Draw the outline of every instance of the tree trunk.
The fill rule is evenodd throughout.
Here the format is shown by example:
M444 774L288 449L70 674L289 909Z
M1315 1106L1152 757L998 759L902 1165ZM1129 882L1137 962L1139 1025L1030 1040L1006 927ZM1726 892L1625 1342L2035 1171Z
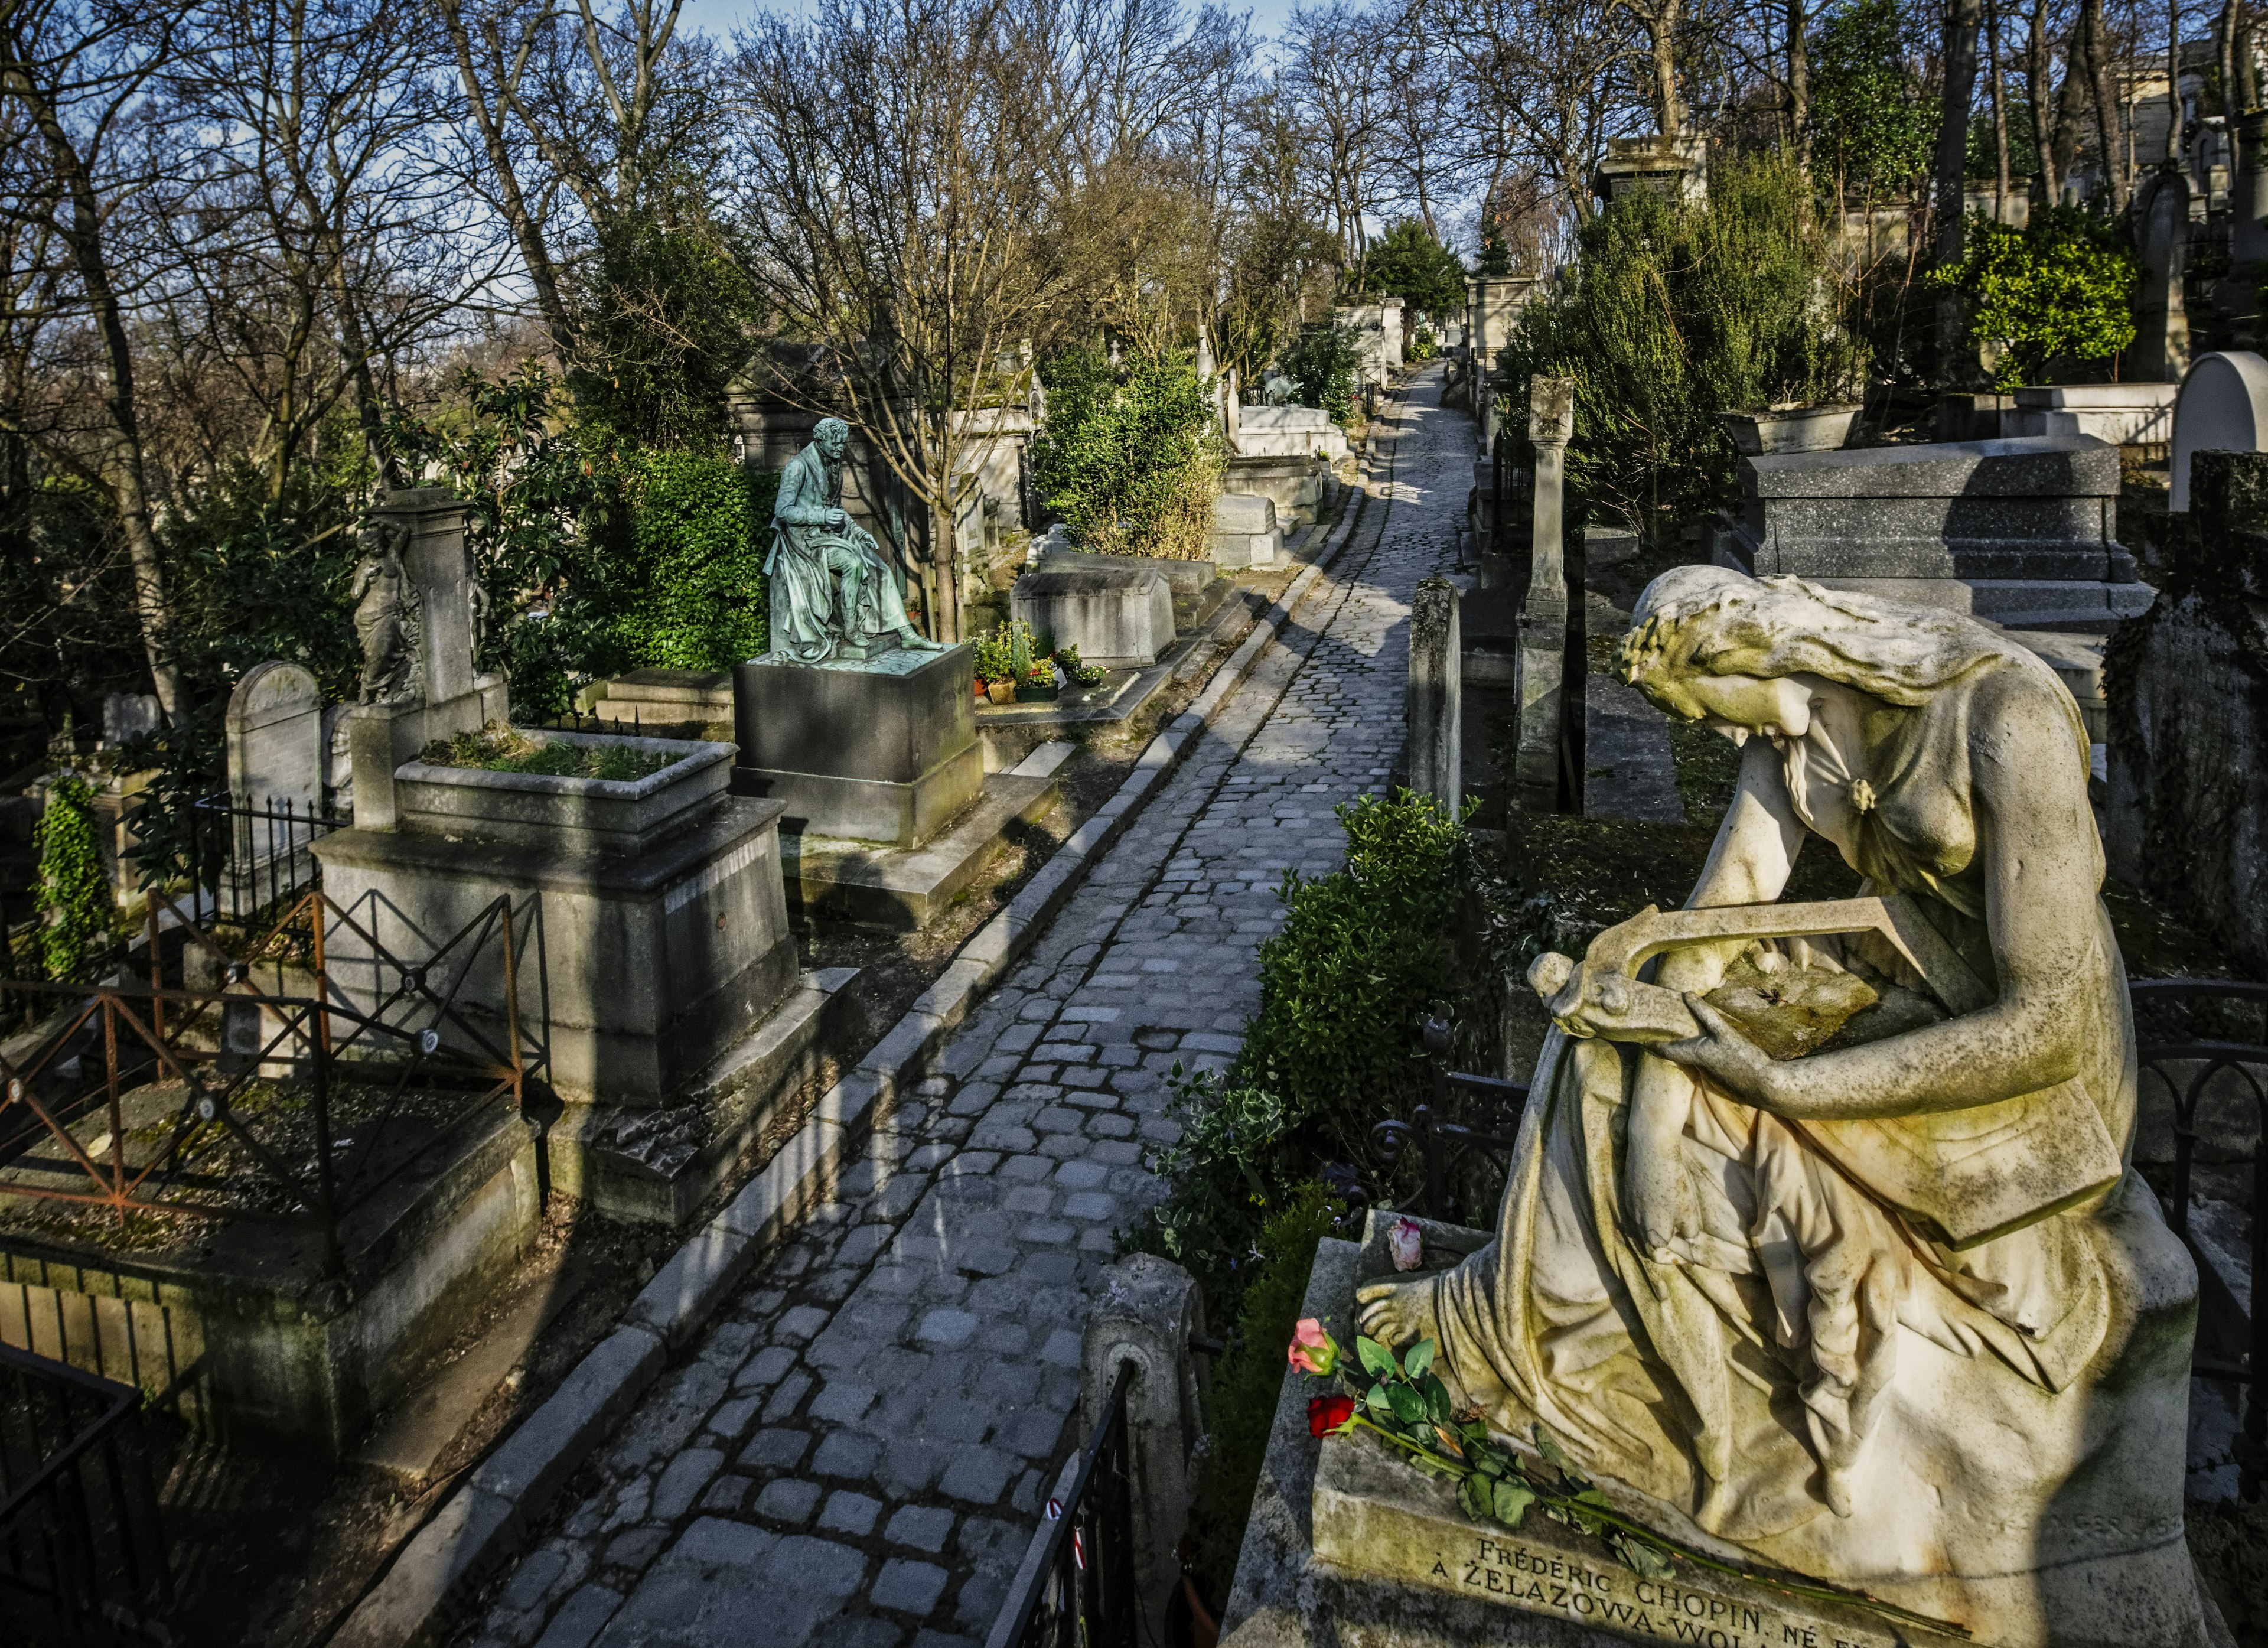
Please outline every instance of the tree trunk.
M2129 202L2128 181L2120 157L2118 105L2112 94L2109 48L2102 0L2083 0L2079 20L2080 60L2084 68L2088 90L2093 103L2101 162L2113 213L2124 215Z
M17 87L31 113L69 202L69 211L57 224L85 289L94 327L100 338L111 383L105 401L106 426L99 434L104 475L120 519L134 577L136 607L155 693L164 715L177 725L184 725L189 710L172 644L172 616L150 507L138 423L134 357L121 301L108 269L103 215L88 165L69 136L47 92L20 74Z
M1807 23L1802 0L1788 0L1786 8L1786 45L1791 117L1798 155L1808 163L1810 151L1808 124L1810 112L1808 56L1805 33Z
M2045 37L2044 15L2048 0L2035 0L2028 19L2026 68L2029 114L2034 138L2040 203L2048 207L2056 204L2059 197L2060 172L2058 137L2050 113L2053 90L2051 66Z
M1981 22L1982 0L1951 0L1948 11L1942 57L1943 82L1940 123L1933 166L1933 251L1940 265L1958 261L1962 255L1964 207L1964 179L1966 143L1977 67L1977 40Z
M1997 0L1988 0L1985 10L1986 33L1990 47L1991 94L1996 150L1995 217L1999 223L2007 221L2007 204L2012 190L2009 142L2003 67L2000 17Z
M1683 0L1655 0L1654 9L1646 15L1649 33L1659 131L1670 137L1682 137L1685 130L1685 109L1677 88L1675 36Z

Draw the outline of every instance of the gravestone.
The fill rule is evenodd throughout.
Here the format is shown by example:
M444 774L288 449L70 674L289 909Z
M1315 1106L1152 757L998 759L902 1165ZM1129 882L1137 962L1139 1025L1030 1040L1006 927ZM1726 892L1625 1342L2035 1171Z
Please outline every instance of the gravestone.
M313 816L323 811L325 756L321 693L312 673L298 664L269 659L246 672L229 698L224 724L229 791L237 807L269 815L257 818L240 812L233 821L232 864L223 903L248 901L256 907L300 886L313 872L305 852L313 834Z
M2180 168L2169 166L2142 184L2135 210L2144 275L2136 298L2137 332L2127 358L2136 377L2146 380L2178 380L2190 364L2189 330L2184 306L2184 275L2191 188Z
M1536 377L1529 384L1529 435L1535 449L1529 574L1518 622L1517 684L1519 728L1513 794L1519 806L1532 811L1552 811L1558 798L1563 695L1569 600L1564 560L1564 486L1565 450L1574 430L1574 381Z
M107 694L103 707L103 746L113 748L157 731L164 717L155 695L144 694Z
M2084 435L2066 435L1972 442L1939 443L1743 459L1741 465L1742 506L1738 520L1719 520L1712 553L1716 563L1760 577L1789 573L1834 588L1969 613L2014 628L2101 631L2146 607L2152 594L2115 533L2121 479L2119 448Z
M2268 445L2268 359L2250 351L2222 351L2200 356L2184 377L2175 405L2169 474L2169 511L2183 513L2190 509L2191 458L2196 452L2208 451L2256 452Z
M2139 380L2115 384L2035 386L2017 389L2005 399L2013 404L2000 415L1997 436L2008 438L2078 434L2091 437L2114 445L2161 446L2170 441L2175 402L2180 388L2177 372L2165 381Z
M1460 590L1443 578L1434 577L1419 583L1412 603L1409 669L1405 693L1408 786L1413 791L1435 797L1453 817L1462 804L1462 762Z
M1012 590L1012 613L1051 647L1076 646L1083 663L1110 668L1145 668L1156 660L1174 641L1172 587L1158 571L1145 566L1044 565L1020 576Z
M1273 500L1261 495L1226 494L1216 499L1211 543L1213 562L1221 568L1233 569L1274 566L1281 557L1284 541Z

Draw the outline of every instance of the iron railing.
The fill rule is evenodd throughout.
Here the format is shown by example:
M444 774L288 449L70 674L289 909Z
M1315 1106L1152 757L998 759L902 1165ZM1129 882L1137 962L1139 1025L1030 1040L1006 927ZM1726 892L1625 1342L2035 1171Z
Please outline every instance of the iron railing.
M174 1604L170 1554L143 1427L140 1391L20 1350L0 1345L0 1615L12 1622L8 1641L104 1642L147 1638Z
M1011 1595L987 1648L1131 1648L1141 1639L1133 1563L1132 1490L1127 1408L1135 1365L1129 1360L1119 1366L1102 1417L1077 1460L1075 1472L1064 1496L1047 1501L1048 1536L1037 1569L1027 1576L1021 1595Z
M2210 1089L2227 1099L2249 1094L2260 1126L2250 1154L2250 1268L2251 1295L2249 1309L2216 1280L2207 1281L2199 1349L2191 1364L2194 1377L2242 1386L2239 1434L2235 1450L2242 1497L2256 1500L2268 1475L2268 1403L2264 1403L2259 1374L2268 1361L2268 1311L2261 1307L2257 1291L2268 1262L2268 1043L2195 1034L2192 1024L2172 1026L2193 1033L2176 1039L2145 1041L2137 1048L2141 1081L2161 1083L2172 1105L2173 1164L2170 1190L2166 1197L2169 1223L2198 1258L2201 1279L2219 1276L2191 1226L2201 1104ZM2130 988L2137 1014L2147 1027L2153 1019L2191 1018L2189 1009L2198 1003L2268 1009L2268 985L2233 981L2175 979L2134 982ZM2239 1349L2228 1355L2230 1338Z
M1369 1137L1382 1181L1395 1175L1413 1147L1418 1152L1419 1176L1416 1188L1395 1205L1378 1201L1377 1205L1442 1222L1473 1222L1476 1210L1484 1221L1501 1193L1529 1090L1507 1079L1448 1069L1454 1034L1450 1020L1435 1015L1423 1027L1424 1041L1432 1063L1433 1102L1418 1106L1409 1122L1395 1119L1375 1123ZM1375 1198L1357 1190L1351 1199L1369 1205Z
M95 986L18 980L10 989L49 997L59 1009L30 1049L0 1058L0 1163L11 1170L0 1196L103 1208L118 1218L149 1212L295 1225L318 1232L334 1273L343 1269L339 1219L399 1177L479 1111L507 1098L526 1115L549 1063L540 1025L523 1026L518 1007L519 960L512 901L501 895L428 953L399 956L319 888L299 896L238 957L188 920L166 894L151 894L147 982L114 976ZM468 978L494 960L502 976L502 1025L471 1014L460 998ZM153 1083L171 1084L155 1114L127 1117L128 1095ZM160 912L172 914L183 934L179 960L170 971L158 940ZM291 1084L291 1102L246 1106L247 1088L262 1078ZM416 1144L406 1150L396 1129L414 1093L423 1107ZM193 956L218 983L198 988L180 982ZM334 957L343 946L359 983L345 989ZM341 1109L341 1081L351 1077L361 1103ZM103 1112L103 1136L83 1141L78 1131Z
M320 882L320 864L311 849L313 842L352 822L320 798L236 796L225 791L197 800L192 806L188 856L191 888L211 897L213 914L230 922L252 922L291 895Z

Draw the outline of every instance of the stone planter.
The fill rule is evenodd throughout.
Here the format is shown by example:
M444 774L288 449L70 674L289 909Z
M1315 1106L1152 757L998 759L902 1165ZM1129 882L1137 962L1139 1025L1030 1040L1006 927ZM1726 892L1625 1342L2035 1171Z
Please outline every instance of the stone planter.
M984 688L984 694L990 703L997 704L1011 703L1016 701L1018 695L1016 684L1009 679L987 682Z
M1718 416L1742 454L1751 456L1837 450L1845 443L1862 408L1852 404L1805 408L1774 408L1760 411L1724 413Z
M563 848L567 851L634 852L678 829L726 793L733 746L723 743L555 732L549 741L596 748L616 747L677 758L642 780L619 781L497 771L408 761L396 769L397 803L403 828L427 834L470 835L487 840Z

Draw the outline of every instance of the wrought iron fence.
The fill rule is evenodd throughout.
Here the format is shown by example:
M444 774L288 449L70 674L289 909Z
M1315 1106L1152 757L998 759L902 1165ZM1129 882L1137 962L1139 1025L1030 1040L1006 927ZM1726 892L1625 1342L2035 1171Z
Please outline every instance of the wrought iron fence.
M318 887L292 901L272 924L233 953L189 919L167 894L152 894L147 981L114 976L94 986L20 980L10 988L49 998L58 1009L28 1049L0 1057L0 1196L99 1208L117 1217L152 1213L296 1225L319 1233L335 1274L343 1269L339 1219L401 1176L479 1111L508 1099L525 1115L541 1093L548 1056L541 1025L523 1025L518 1010L519 960L511 901L500 895L457 932L424 953L401 956ZM494 960L502 981L503 1024L486 1023L460 1000L468 979ZM291 1103L246 1104L254 1082L291 1083ZM171 967L156 938L161 912L173 916L182 939ZM361 985L342 987L334 957L343 941ZM421 1106L412 1143L398 1129L414 1094ZM129 1121L128 1100L138 1090L160 1096ZM194 960L218 982L196 988L184 982ZM349 1078L359 1100L346 1115L337 1101ZM82 1140L79 1130L99 1113L101 1137Z
M1397 1180L1411 1149L1417 1150L1418 1175L1415 1188L1394 1203L1377 1204L1445 1222L1484 1223L1501 1192L1529 1090L1507 1079L1448 1069L1454 1034L1450 1021L1439 1016L1428 1019L1422 1034L1432 1063L1433 1102L1418 1106L1408 1122L1394 1119L1374 1124L1370 1137L1381 1184ZM1376 1199L1357 1187L1350 1199L1367 1204Z
M1133 1570L1132 1494L1127 1413L1128 1395L1136 1365L1121 1363L1101 1419L1080 1453L1068 1490L1047 1503L1048 1536L1036 1569L1019 1576L1021 1593L1011 1593L987 1648L1131 1648L1141 1637Z
M2149 1084L2159 1084L2172 1103L2173 1158L2170 1188L2166 1196L2169 1223L2198 1258L2201 1276L2219 1276L2192 1226L2201 1107L2211 1093L2232 1100L2249 1095L2257 1123L2250 1159L2249 1308L2216 1281L2206 1281L2209 1309L2201 1314L2200 1345L2192 1365L2194 1376L2241 1386L2240 1431L2235 1450L2243 1498L2257 1499L2268 1475L2268 1404L2264 1403L2259 1375L2268 1358L2268 1313L2259 1306L2258 1289L2268 1255L2268 1041L2243 1041L2203 1033L2215 1026L2197 1024L2197 1007L2268 1009L2268 985L2232 981L2176 979L2135 982L2129 987L2142 1031L2169 1033L2138 1045L2138 1063L2146 1094ZM2215 1332L2215 1316L2234 1333Z
M210 896L212 914L227 922L251 922L299 891L320 882L320 863L311 850L313 842L352 822L320 798L236 796L224 791L194 802L186 850L190 886L200 898Z
M19 1350L0 1345L0 1615L15 1622L9 1640L102 1642L145 1637L174 1605L170 1553L143 1426L140 1391Z

